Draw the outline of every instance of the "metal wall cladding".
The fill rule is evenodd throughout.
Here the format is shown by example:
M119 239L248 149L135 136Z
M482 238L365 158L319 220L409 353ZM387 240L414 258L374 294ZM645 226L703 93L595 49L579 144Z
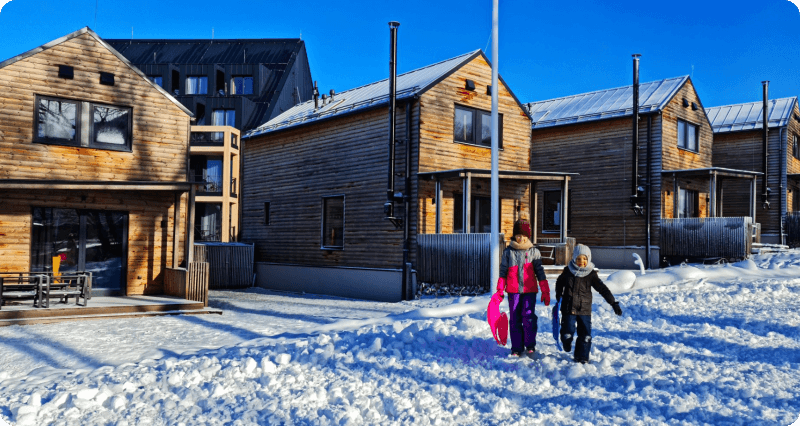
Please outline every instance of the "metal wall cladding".
M417 268L417 280L437 287L446 287L450 292L455 288L462 288L484 292L492 289L493 285L490 281L490 262L491 258L490 233L472 233L470 234L417 234L418 253ZM499 240L501 254L505 247L504 238L501 233Z
M706 108L706 113L715 134L738 131L759 129L763 128L763 101ZM768 100L768 119L769 127L782 127L787 125L797 101L797 97Z
M715 258L734 259L744 259L751 253L754 229L756 226L750 217L724 217L720 218L695 218L661 219L660 255L711 259Z
M529 103L525 105L531 115L533 128L549 127L574 123L585 122L617 117L632 116L633 85L586 93ZM651 82L641 83L639 87L639 114L645 114L663 109L669 101L688 79L688 75Z

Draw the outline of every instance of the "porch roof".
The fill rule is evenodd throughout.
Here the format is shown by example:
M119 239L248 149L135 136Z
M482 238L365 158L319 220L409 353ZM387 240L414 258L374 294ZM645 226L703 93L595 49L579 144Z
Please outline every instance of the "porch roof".
M533 171L509 170L499 170L498 175L500 179L515 180L540 181L567 181L580 174L576 173L547 172ZM433 180L437 179L458 178L463 178L469 176L473 178L491 178L491 169L484 169L464 168L462 169L456 169L441 171L417 173L419 178Z
M787 177L791 179L800 179L800 174L787 174Z
M763 175L763 173L759 172L744 170L733 169L717 167L712 167L708 168L689 169L679 170L663 170L661 175L678 175L682 177L691 176L718 175L716 176L727 177L751 178Z
M202 184L202 182L185 182L181 181L167 182L141 181L84 181L62 180L6 179L0 179L0 189L9 190L112 190L145 191L175 191L186 192L190 191L192 185Z

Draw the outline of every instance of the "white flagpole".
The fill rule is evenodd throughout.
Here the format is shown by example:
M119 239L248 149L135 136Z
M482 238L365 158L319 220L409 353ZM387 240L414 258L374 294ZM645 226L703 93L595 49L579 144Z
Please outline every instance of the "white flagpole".
M491 223L490 244L491 248L490 283L490 289L494 289L499 277L499 264L500 260L499 245L499 225L500 221L499 214L499 157L498 106L498 0L493 0L492 23L492 45L491 106Z

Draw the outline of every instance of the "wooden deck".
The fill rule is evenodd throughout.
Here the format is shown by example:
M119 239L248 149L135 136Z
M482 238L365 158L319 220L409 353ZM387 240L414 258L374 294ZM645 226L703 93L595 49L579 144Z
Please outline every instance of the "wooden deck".
M169 315L223 314L221 310L204 307L203 303L167 296L134 296L112 297L96 296L90 299L87 307L76 305L73 300L67 304L52 302L49 308L37 308L33 306L31 301L22 301L18 303L4 305L0 311L0 326L36 324L67 321L109 319Z

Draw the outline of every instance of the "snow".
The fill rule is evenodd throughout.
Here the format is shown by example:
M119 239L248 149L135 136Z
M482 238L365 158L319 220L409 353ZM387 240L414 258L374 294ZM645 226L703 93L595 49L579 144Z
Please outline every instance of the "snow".
M550 332L549 307L537 306L540 332L535 359L512 359L493 339L485 318L489 296L426 299L392 304L258 290L211 292L211 305L224 311L223 315L156 317L0 327L0 424L111 425L295 424L302 425L418 424L675 425L800 425L800 250L785 254L765 255L731 265L683 265L661 270L602 272L625 312L618 318L599 296L594 299L592 363L575 365L570 354L558 351Z

